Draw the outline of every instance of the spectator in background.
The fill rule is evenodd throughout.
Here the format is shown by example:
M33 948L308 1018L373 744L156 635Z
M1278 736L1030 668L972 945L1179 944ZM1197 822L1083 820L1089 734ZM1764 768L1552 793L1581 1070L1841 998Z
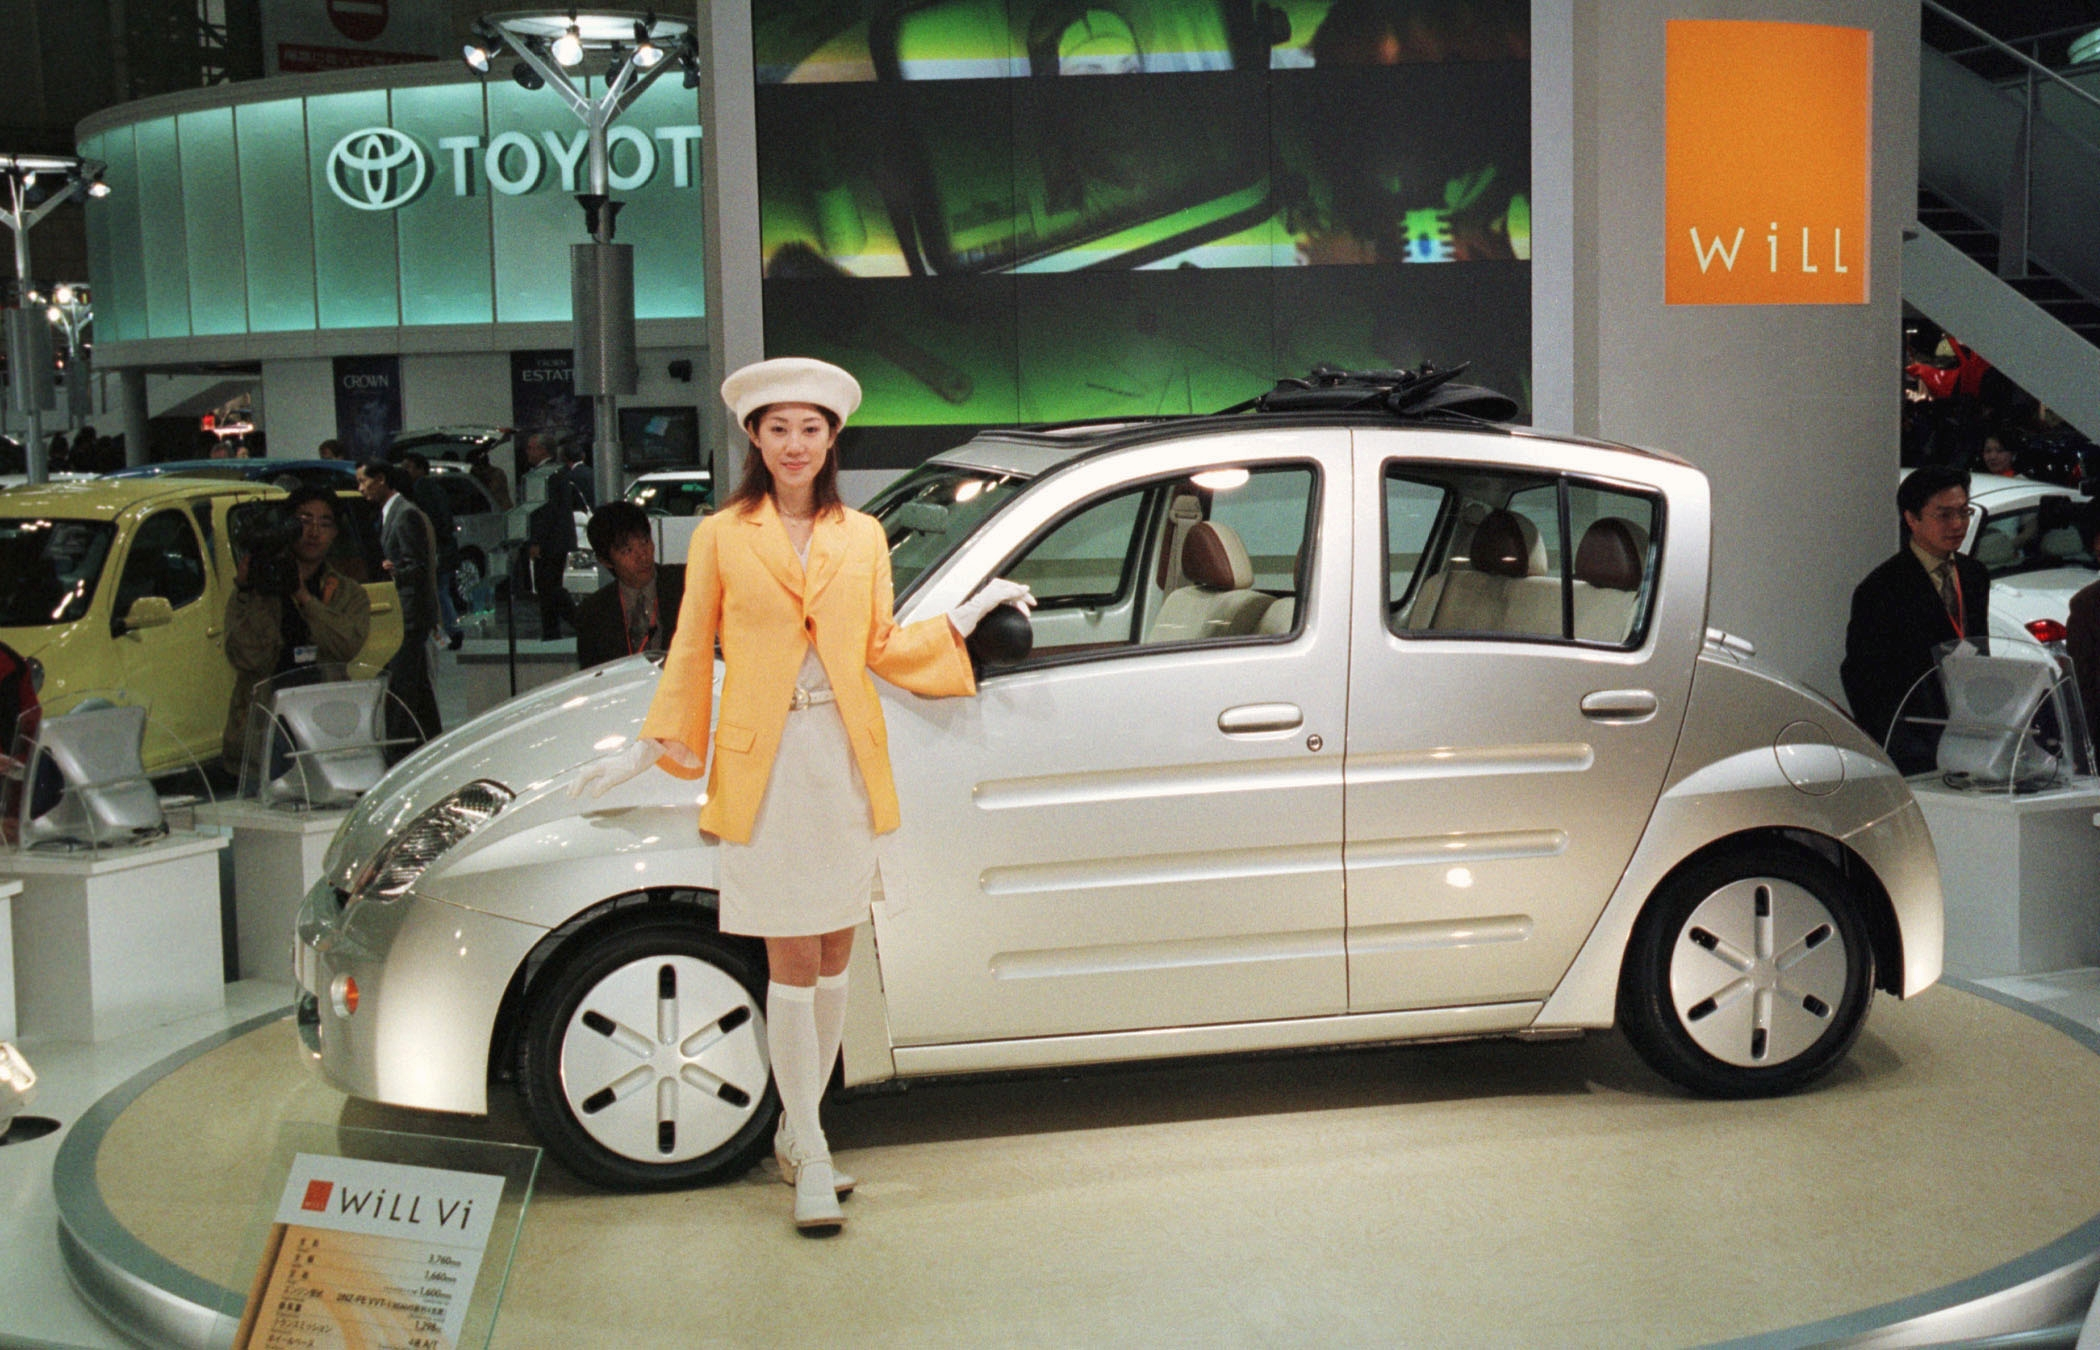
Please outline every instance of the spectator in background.
M657 566L649 518L641 506L617 500L597 509L588 520L586 531L592 551L615 579L576 606L578 669L584 669L645 651L668 650L684 594L684 567Z
M69 462L73 470L81 472L98 472L96 451L97 435L93 425L84 425L76 431L70 446Z
M403 469L377 460L366 460L356 469L359 492L380 511L380 529L385 571L397 588L403 621L403 642L386 667L390 691L395 697L388 702L388 738L402 743L389 753L403 754L439 734L441 727L430 673L428 643L438 618L434 590L434 535L428 519L403 491L410 486Z
M225 652L236 676L221 748L227 769L236 775L241 770L250 706L257 683L301 669L350 662L364 646L370 630L370 602L363 586L335 571L327 562L341 530L340 506L333 491L309 485L293 490L284 502L288 520L299 523L300 531L291 546L291 569L257 562L245 552L237 560L236 587L227 604Z
M588 512L596 507L595 486L587 459L581 447L571 446L564 450L562 457L565 465L564 476L569 486L572 510Z
M461 556L456 522L441 485L431 478L427 457L415 450L401 455L400 463L411 483L410 496L430 521L435 541L436 591L440 622L449 650L458 651L463 644L463 629L460 623L455 595Z
M538 598L542 640L558 640L563 620L574 626L574 603L561 584L567 556L576 546L574 515L567 479L546 433L532 433L525 444L528 468L520 487L520 503L526 512L526 536L533 588Z
M71 471L71 457L68 439L63 433L54 433L47 448L47 471L54 472Z
M340 441L333 438L328 438L319 443L316 453L319 458L326 460L339 460L347 458Z
M1984 436L1980 454L1982 472L1996 476L2015 477L2018 473L2015 453L2006 445L2003 434L1994 432Z
M468 472L488 493L497 511L508 513L512 508L512 498L508 480L502 471L492 463L486 450L477 448L470 453L468 460Z
M2090 733L2093 729L2093 720L2100 715L2100 580L2078 590L2070 602L2065 645L2073 664L2073 672ZM2078 529L2089 553L2100 558L2100 503L2087 502L2080 514Z
M1969 474L1964 470L1930 464L1912 472L1898 487L1897 502L1904 531L1904 546L1861 581L1852 598L1841 677L1853 717L1865 731L1883 745L1904 774L1930 770L1936 764L1937 734L1922 725L1894 725L1914 687L1934 669L1940 644L1988 634L1989 576L1982 564L1959 552L1974 510L1968 502ZM1945 717L1945 705L1930 681L1910 708L1915 715Z

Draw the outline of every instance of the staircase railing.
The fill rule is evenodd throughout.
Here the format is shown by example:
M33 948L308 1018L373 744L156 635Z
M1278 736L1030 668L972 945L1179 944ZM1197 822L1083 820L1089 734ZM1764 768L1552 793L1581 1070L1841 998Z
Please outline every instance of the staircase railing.
M2100 299L2100 144L2100 98L1934 0L1922 0L1923 7L1981 39L1993 50L2015 61L2023 74L2016 88L1994 84L1931 48L1924 48L1920 84L1920 181L1982 222L1996 225L2000 237L1998 274L2009 279L2030 275L2030 262L2042 265L2088 297Z

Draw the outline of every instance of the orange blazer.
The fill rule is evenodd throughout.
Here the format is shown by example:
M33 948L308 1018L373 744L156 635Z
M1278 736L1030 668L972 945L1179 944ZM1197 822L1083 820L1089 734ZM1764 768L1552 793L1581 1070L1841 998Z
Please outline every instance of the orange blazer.
M945 615L902 626L895 625L888 545L881 525L869 515L841 508L814 521L805 574L770 497L748 511L730 509L703 520L690 539L685 594L659 686L640 735L681 742L698 753L709 740L715 647L718 636L725 669L707 799L698 819L700 828L728 842L749 842L787 719L796 676L812 644L829 678L869 800L875 833L896 829L900 813L887 752L886 728L871 674L925 696L974 694L977 688L965 649ZM701 772L664 757L657 766L683 779L697 778Z

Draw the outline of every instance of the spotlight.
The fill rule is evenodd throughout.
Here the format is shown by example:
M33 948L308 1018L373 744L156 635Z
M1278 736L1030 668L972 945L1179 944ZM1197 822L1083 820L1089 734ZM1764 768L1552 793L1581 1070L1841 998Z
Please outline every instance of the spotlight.
M527 63L522 61L513 66L512 77L519 86L527 90L536 90L542 88L545 82L542 76Z
M63 322L65 316L63 311L56 305L47 307L46 312L47 319L54 324Z
M469 67L484 75L490 72L492 57L501 50L503 44L502 35L484 22L478 21L473 25L471 38L463 50L463 58Z
M655 44L650 35L648 23L637 21L634 26L635 40L633 60L637 68L644 70L650 69L660 63L664 56L663 50Z
M111 192L110 187L99 174L89 181L86 191L89 196L98 200L109 196Z
M551 55L563 68L573 68L582 61L584 53L579 27L573 21L564 33L551 44Z
M64 305L72 303L75 297L72 285L63 283L56 288L53 298L57 304Z

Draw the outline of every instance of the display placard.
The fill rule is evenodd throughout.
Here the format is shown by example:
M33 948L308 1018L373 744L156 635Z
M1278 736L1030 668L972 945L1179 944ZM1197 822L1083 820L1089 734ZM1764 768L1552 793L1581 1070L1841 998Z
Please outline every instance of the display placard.
M250 1233L237 1286L247 1289L240 1319L224 1318L212 1343L247 1350L449 1350L489 1343L540 1152L531 1147L308 1124L286 1125L268 1174L273 1180Z

